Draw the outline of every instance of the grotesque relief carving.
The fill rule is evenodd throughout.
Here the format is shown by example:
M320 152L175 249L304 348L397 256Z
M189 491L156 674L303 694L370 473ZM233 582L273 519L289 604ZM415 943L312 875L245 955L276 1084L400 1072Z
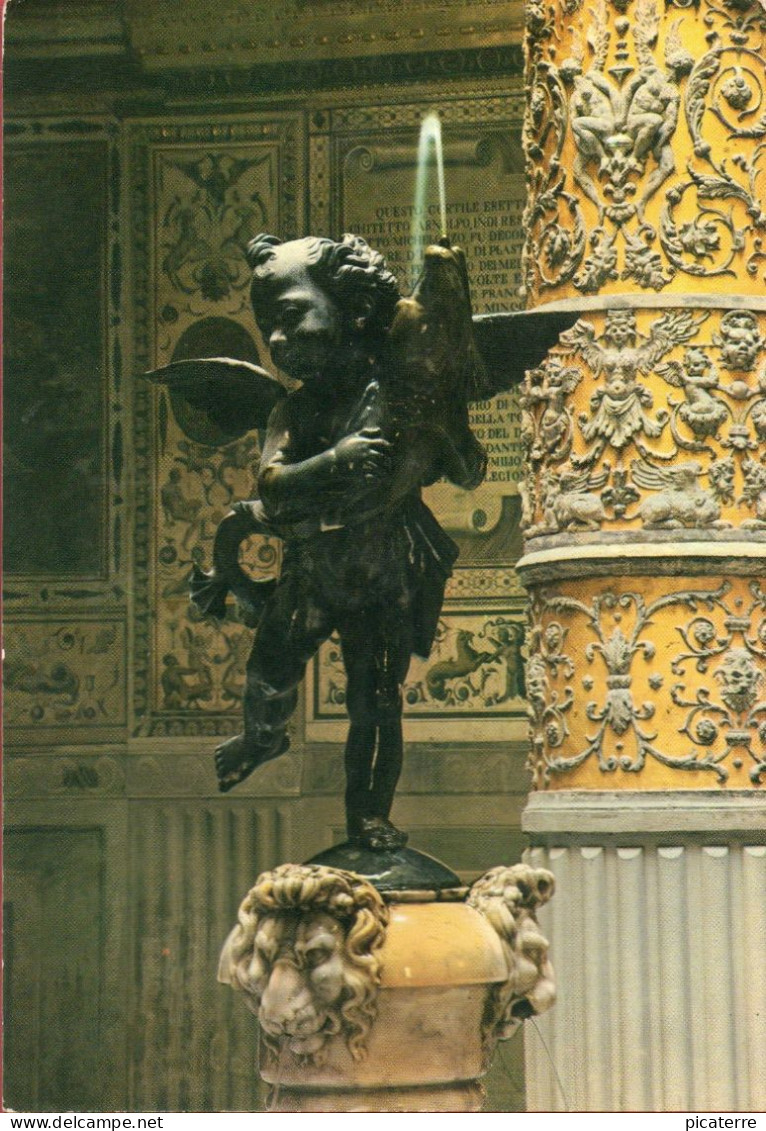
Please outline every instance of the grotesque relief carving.
M569 773L592 758L603 773L638 772L651 760L671 769L712 773L722 783L744 768L743 754L750 755L750 780L758 782L766 767L766 702L761 695L766 657L766 596L758 582L732 592L732 584L726 581L715 587L682 589L648 601L639 592L605 589L596 591L590 603L547 590L535 598L528 679L534 750L530 759L537 786L549 784L552 775ZM574 699L573 681L578 677L586 691L602 690L585 704L585 717L596 725L595 732L578 736L566 716ZM670 671L678 680L665 689L665 677L652 666L658 654L654 639L676 639L682 645L670 654ZM549 637L552 630L555 642L576 635L582 660L561 655L560 644L551 649ZM680 740L670 741L674 733L693 744L684 751ZM645 726L654 718L663 719L662 728ZM678 617L685 609L692 614L689 620ZM635 661L643 656L643 674Z
M691 450L705 450L705 445L698 449L698 443L707 437L716 435L720 426L730 413L727 406L712 394L719 386L717 369L705 352L697 347L691 347L685 352L683 364L673 361L656 367L656 372L671 385L684 390L685 402L678 403L669 397L668 402L674 409L670 428L677 446ZM679 431L678 420L687 425L694 435L696 442L685 440Z
M529 99L523 135L527 164L527 202L523 223L527 233L523 256L528 284L536 277L542 290L570 283L583 259L586 243L586 232L577 195L566 191L567 176L562 157L567 136L568 113L566 88L556 66L534 48L530 53ZM528 7L528 25L531 40L535 35L535 17L542 12L541 4Z
M563 367L556 356L552 355L545 366L529 371L524 382L520 401L523 413L522 422L522 441L526 457L534 466L546 460L557 462L567 458L571 451L573 432L572 412L566 402L567 394L572 394L583 377L577 369Z
M553 968L548 958L548 942L540 930L535 912L553 896L555 888L554 876L545 869L534 869L522 863L510 867L500 866L492 869L474 883L466 901L484 916L497 933L502 943L508 971L508 979L493 990L485 1011L484 1032L485 1049L490 1055L497 1040L505 1039L513 1033L520 1021L546 1011L555 1003L556 991Z
M747 310L731 310L721 320L718 334L713 336L713 343L720 348L720 362L722 367L728 370L749 372L754 369L758 357L766 342L758 327L758 322L754 314Z
M675 162L671 144L678 118L680 100L679 81L693 66L693 58L682 49L675 26L665 45L665 69L658 65L652 52L657 40L658 14L654 2L637 3L632 24L624 16L616 22L618 63L608 68L608 52L611 35L604 2L597 6L587 39L593 60L585 75L575 58L562 65L563 80L572 88L569 105L571 121L577 149L574 168L574 180L597 208L601 224L606 217L618 228L635 215L642 222L646 203L674 170ZM638 201L635 179L643 173L651 154L652 166ZM628 62L625 38L631 29L638 68ZM600 192L589 170L595 164L603 188Z
M753 459L745 459L742 465L744 477L742 501L753 506L756 518L744 520L743 526L758 529L766 529L766 463L758 463Z
M764 364L764 339L757 315L747 309L718 313L680 309L655 317L630 309L607 310L599 334L598 323L583 319L561 337L561 345L542 366L528 373L520 396L524 414L522 436L530 473L522 488L522 524L528 537L636 526L649 530L678 527L706 529L738 525L743 529L760 530L763 520L763 463L756 454L766 438L766 368ZM583 377L588 374L598 383L585 404ZM683 453L693 453L695 458L670 464Z
M528 242L524 259L529 294L567 286L592 295L626 281L643 290L663 291L681 274L712 279L741 270L755 276L764 257L763 165L766 130L763 37L766 21L759 3L705 4L705 39L695 18L680 14L661 35L659 7L653 0L608 4L600 0L580 32L570 3L527 6L527 73L530 92L524 138L529 167ZM728 161L716 158L714 144L722 130L733 155ZM674 156L688 140L693 155L683 164Z
M684 103L686 122L693 150L693 159L687 165L687 178L673 185L667 195L660 221L660 242L669 261L676 269L690 276L734 275L733 265L743 252L751 251L745 265L749 274L756 275L763 239L756 234L766 227L762 183L766 115L763 110L766 93L763 40L766 23L762 7L756 2L738 7L708 3L706 21L711 30L707 37L708 49L700 55L689 76ZM721 147L713 143L715 135L722 128L736 155L728 162L717 157ZM679 225L676 215L692 192L697 214ZM748 227L755 236L748 249ZM734 205L742 222L736 224Z
M527 533L529 537L543 533L556 533L563 530L598 530L607 517L602 500L595 492L607 482L610 467L606 466L595 475L587 471L560 470L556 473L548 470L543 474L541 484L542 523L529 526Z
M591 325L583 320L563 336L561 340L588 364L595 378L605 375L605 386L597 388L591 398L591 415L580 415L580 426L585 440L592 445L584 456L577 458L576 463L592 465L608 445L620 452L632 441L643 455L652 453L642 440L642 435L654 440L661 435L668 418L666 410L659 410L653 418L647 410L653 408L653 397L646 385L638 381L639 374L646 375L672 347L693 337L702 320L687 311L667 313L652 323L648 337L638 334L635 312L629 310L607 311L603 334L597 339Z
M734 713L741 714L747 711L755 705L759 687L764 683L764 675L756 666L753 656L744 648L732 648L725 654L723 662L713 673L720 687L720 696L725 705Z
M218 979L243 992L247 1006L257 1015L268 1055L277 1061L280 1048L285 1046L294 1054L312 1064L321 1063L332 1040L343 1041L355 1061L365 1057L368 1037L376 1015L382 950L389 915L381 896L371 884L351 873L319 866L286 864L261 875L239 908L239 922L225 942L220 961Z
M703 469L699 462L678 463L668 468L658 468L644 461L635 461L631 466L633 482L639 487L657 491L656 495L647 497L638 508L645 528L665 528L723 526L731 525L720 521L721 508L710 492L703 490L698 482Z

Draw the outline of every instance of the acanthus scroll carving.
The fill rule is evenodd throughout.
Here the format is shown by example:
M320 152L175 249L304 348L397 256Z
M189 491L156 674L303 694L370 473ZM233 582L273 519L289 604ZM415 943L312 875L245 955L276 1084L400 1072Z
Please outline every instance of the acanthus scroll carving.
M605 588L594 593L590 602L551 590L541 590L534 599L528 682L533 745L530 763L537 787L548 785L554 775L568 774L592 760L602 773L639 773L650 761L672 770L701 771L723 783L747 766L751 783L758 784L766 770L766 699L763 695L766 653L766 593L757 581L741 591L725 580L714 588L687 587L649 601L638 592ZM571 711L577 681L593 695L585 704L585 717L595 728L582 724L576 734ZM667 671L658 656L656 640L673 640ZM562 650L568 639L570 655Z
M764 257L763 175L766 146L766 74L763 49L766 18L757 0L734 3L705 2L703 23L684 11L691 3L677 3L680 13L663 21L656 0L596 4L585 23L576 2L565 0L557 5L527 5L527 69L529 100L524 134L528 165L526 281L530 295L565 286L589 295L628 284L645 291L663 291L678 275L715 279L725 275L756 276Z

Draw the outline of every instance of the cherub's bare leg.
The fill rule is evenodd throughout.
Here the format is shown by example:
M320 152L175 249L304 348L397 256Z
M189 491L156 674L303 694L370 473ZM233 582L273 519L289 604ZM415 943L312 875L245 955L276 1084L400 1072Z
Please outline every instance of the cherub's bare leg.
M285 733L269 747L255 747L247 735L243 733L228 740L216 748L214 757L220 792L227 792L246 778L259 766L279 756L289 748L289 738Z
M344 661L348 677L347 705L351 721L346 747L346 806L348 834L350 839L373 851L396 850L406 843L407 835L396 828L388 818L402 766L403 755L401 687L409 665L410 653L409 616L390 609L377 609L359 617L358 623L344 627L342 634Z
M280 585L267 605L257 631L247 666L244 699L244 732L220 745L215 752L215 764L221 792L226 792L245 779L259 766L281 755L290 747L285 727L297 704L297 689L308 661L331 632L332 625L328 614L309 600L288 581Z
M341 631L344 664L347 676L346 704L350 722L345 749L345 771L346 779L345 802L348 835L351 840L358 841L362 838L363 821L369 816L370 791L377 739L377 728L375 715L376 693L375 662L375 643L373 633L364 631L364 623L350 626L344 625Z

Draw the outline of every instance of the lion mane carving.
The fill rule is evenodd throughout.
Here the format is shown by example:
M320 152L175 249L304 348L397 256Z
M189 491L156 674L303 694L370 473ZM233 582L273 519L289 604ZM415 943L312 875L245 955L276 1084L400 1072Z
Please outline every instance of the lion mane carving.
M382 950L389 913L376 888L352 873L322 866L286 864L261 875L240 906L237 924L225 942L219 965L218 980L244 992L247 1005L257 1015L267 1047L274 1056L285 1045L293 1054L312 1063L320 1063L331 1038L341 1034L354 1061L365 1057L367 1039L376 1015Z
M549 871L517 864L493 868L473 884L466 902L481 913L497 933L502 943L508 969L508 979L495 988L488 1001L484 1021L485 1044L490 1052L496 1041L508 1038L515 1030L520 1021L545 1011L554 1004L556 993L553 968L548 958L548 942L540 931L535 911L550 899L555 889L555 879Z

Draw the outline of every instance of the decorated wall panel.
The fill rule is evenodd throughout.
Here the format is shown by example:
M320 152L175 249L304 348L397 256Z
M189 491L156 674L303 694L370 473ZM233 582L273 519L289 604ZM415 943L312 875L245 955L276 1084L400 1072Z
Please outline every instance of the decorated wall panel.
M404 700L407 719L407 736L413 741L441 741L447 736L454 741L475 741L479 732L483 742L506 741L523 733L526 708L522 650L526 634L522 612L517 603L493 609L470 610L451 608L441 619L429 659L413 658L404 687ZM345 679L339 642L333 638L322 650L312 671L307 694L311 705L307 733L309 739L343 738L346 726L345 703Z
M42 742L42 734L67 733L72 726L85 728L124 727L127 721L126 628L123 620L102 617L70 619L56 625L47 620L18 617L6 626L5 643L8 656L4 672L5 687L4 706L5 724L13 728L32 728L28 738Z
M109 149L103 140L72 143L51 140L10 146L5 178L4 393L5 498L4 559L6 574L64 579L70 577L100 578L106 573L108 475L106 465L105 430L107 379L106 305Z
M21 1111L100 1110L105 1109L105 1065L97 1050L100 1024L99 1003L105 976L99 922L105 911L103 885L103 841L97 828L37 828L6 830L5 841L4 925L5 939L5 1043L4 1104ZM58 1037L64 1028L69 1036L65 1045ZM55 924L55 945L51 945L51 924Z
M6 621L5 724L19 741L34 742L86 734L93 741L126 725L126 548L131 456L125 441L128 404L124 373L124 247L120 217L123 171L114 123L89 116L65 120L50 118L10 121L6 127L6 219L4 307L4 597Z
M247 242L261 230L274 230L293 237L302 231L301 128L297 115L272 118L247 117L215 124L190 122L137 127L132 134L136 245L139 250L137 294L142 328L136 364L149 368L192 356L231 356L258 363L265 356L249 305L250 274L244 255ZM138 526L140 587L136 662L139 670L135 707L141 733L229 733L237 729L250 632L233 619L219 628L195 614L188 601L188 581L193 565L209 568L214 532L234 500L252 498L259 452L257 435L200 439L193 418L181 415L165 390L157 393L147 388L138 391L138 442L145 457ZM279 541L255 539L242 551L252 573L279 569Z

